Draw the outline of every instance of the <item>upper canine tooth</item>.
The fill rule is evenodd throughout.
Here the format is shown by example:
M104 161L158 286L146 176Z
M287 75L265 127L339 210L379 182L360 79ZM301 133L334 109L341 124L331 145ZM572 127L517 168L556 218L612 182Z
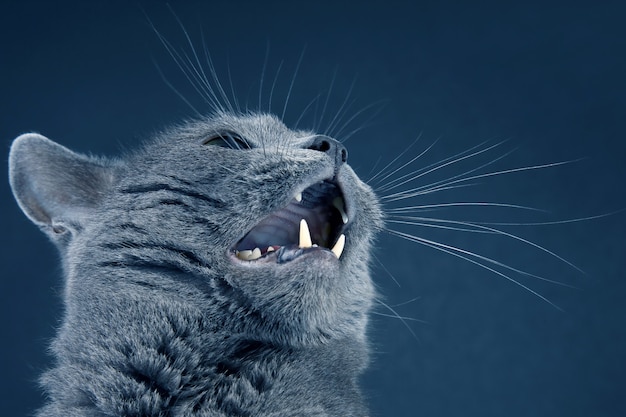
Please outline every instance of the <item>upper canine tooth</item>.
M334 246L331 250L336 256L339 259L344 249L345 243L345 235L341 234L338 239Z
M345 211L343 198L339 196L338 196L333 199L333 206L338 209L340 213L344 224L348 223L348 217Z
M299 247L302 248L308 248L312 246L312 242L308 225L305 219L302 219L300 223L299 236Z
M294 198L297 202L301 202L302 198L302 193L300 192L301 193L297 193Z

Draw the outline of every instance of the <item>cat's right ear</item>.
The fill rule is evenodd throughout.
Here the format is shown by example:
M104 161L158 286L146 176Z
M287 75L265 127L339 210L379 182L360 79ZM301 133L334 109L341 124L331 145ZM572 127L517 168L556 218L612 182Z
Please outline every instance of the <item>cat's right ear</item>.
M15 139L11 147L9 158L9 180L14 195L20 207L29 219L39 226L52 237L79 229L83 219L101 200L112 181L112 170L101 161L78 154L38 134L31 133L22 135Z

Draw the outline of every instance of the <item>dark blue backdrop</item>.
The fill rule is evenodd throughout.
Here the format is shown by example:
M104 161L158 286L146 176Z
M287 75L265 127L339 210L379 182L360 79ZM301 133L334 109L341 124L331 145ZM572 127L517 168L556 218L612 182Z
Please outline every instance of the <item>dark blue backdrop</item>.
M269 56L262 99L266 109L273 77L284 59L273 96L273 109L280 113L301 52L306 49L285 116L293 124L307 103L332 85L325 124L340 107L355 79L348 116L371 103L385 102L362 113L345 131L364 126L347 142L351 164L366 177L378 159L389 162L422 133L422 140L411 156L440 137L434 151L414 165L415 169L485 141L510 140L481 162L520 148L493 168L501 169L587 157L582 161L562 167L481 180L482 185L442 196L440 201L496 201L537 206L549 212L532 215L511 210L441 212L434 215L502 221L555 221L608 213L625 207L626 33L622 2L569 2L456 4L445 2L367 3L192 1L171 3L199 48L203 38L224 81L229 67L239 99L256 106L264 58ZM596 220L549 226L507 228L560 254L584 270L585 275L533 248L484 235L413 228L404 230L465 248L578 288L572 289L513 274L515 278L562 308L563 312L511 282L461 259L388 236L381 236L376 254L389 273L377 264L375 278L386 303L402 315L429 323L408 322L410 332L400 320L374 315L371 333L375 361L363 379L373 416L626 416L626 344L625 217L623 213ZM156 130L193 113L163 82L154 62L197 109L208 109L186 82L149 27L141 7L174 46L184 49L186 40L167 6L146 2L64 2L4 1L0 6L0 137L6 154L12 138L23 132L38 131L78 151L112 155L132 147ZM17 209L5 178L1 182L3 223L0 298L2 339L0 408L6 416L28 415L43 402L35 380L50 361L45 349L61 316L61 280L55 250ZM314 104L303 124L312 123L316 116ZM461 169L450 168L444 175L460 174ZM414 199L412 205L435 201Z

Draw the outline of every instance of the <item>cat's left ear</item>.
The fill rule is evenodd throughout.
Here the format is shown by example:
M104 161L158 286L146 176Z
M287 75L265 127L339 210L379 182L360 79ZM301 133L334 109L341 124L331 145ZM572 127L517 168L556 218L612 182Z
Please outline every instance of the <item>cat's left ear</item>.
M38 134L30 133L22 135L15 139L11 147L9 158L9 176L11 188L20 207L29 219L39 226L52 237L80 227L81 221L88 212L98 205L113 180L112 169L99 160L78 154Z

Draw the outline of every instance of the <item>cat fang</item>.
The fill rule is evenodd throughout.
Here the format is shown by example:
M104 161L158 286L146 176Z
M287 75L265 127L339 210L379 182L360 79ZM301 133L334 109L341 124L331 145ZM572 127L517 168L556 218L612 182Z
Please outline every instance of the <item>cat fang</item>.
M269 246L263 251L258 247L253 250L249 250L235 251L236 257L242 260L249 261L258 259L271 253L279 250L283 248L282 246L274 245L273 246ZM300 249L319 248L319 245L312 243L308 225L305 219L302 219L300 223L299 238L298 246ZM339 260L345 246L345 234L341 234L334 245L330 250Z
M322 250L333 253L336 259L340 258L345 246L345 232L350 219L341 185L331 178L316 183L295 194L289 203L285 207L270 213L247 232L230 251L237 259L248 262L262 259L266 262L284 263L293 260L301 255Z

